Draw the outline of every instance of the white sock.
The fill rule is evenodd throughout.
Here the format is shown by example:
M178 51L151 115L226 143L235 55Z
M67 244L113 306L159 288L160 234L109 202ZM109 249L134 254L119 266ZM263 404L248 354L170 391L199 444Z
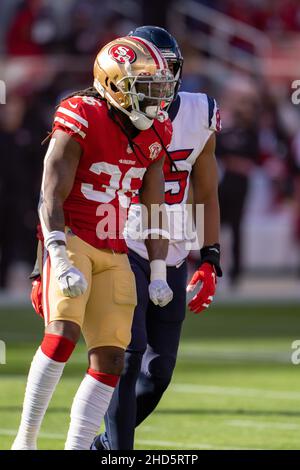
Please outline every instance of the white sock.
M71 412L71 420L66 443L65 444L65 450L89 450L91 444L95 436L98 432L103 418L108 408L114 389L114 388L98 381L94 378L87 374L81 383L73 401Z
M54 391L59 381L63 371L65 363L55 361L51 359L42 352L40 347L33 358L28 376L24 400L21 421L18 432L11 449L14 450L35 450L37 447L37 437L44 416Z

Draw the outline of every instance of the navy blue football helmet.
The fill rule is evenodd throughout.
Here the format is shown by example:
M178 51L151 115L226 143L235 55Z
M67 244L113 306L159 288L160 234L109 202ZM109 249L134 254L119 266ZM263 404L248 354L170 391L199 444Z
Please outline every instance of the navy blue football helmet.
M154 44L160 51L167 61L176 81L174 99L176 99L177 94L179 90L181 83L181 79L183 63L183 58L179 47L176 40L169 32L164 29L160 27L154 26L141 26L132 31L127 35L134 36L142 38L147 40Z

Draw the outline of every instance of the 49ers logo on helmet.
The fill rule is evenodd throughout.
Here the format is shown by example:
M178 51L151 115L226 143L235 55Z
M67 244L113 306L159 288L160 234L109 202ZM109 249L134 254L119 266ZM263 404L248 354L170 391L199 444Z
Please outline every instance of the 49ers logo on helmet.
M110 48L109 53L109 54L112 58L114 60L119 63L123 64L127 61L129 61L129 63L133 63L136 59L136 55L133 49L127 46L123 45L115 45Z

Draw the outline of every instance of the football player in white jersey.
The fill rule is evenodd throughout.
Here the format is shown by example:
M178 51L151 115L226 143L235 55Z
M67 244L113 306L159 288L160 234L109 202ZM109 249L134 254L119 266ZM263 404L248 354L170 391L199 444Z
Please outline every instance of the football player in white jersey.
M115 449L133 449L135 428L152 413L170 383L176 360L182 325L186 309L186 290L193 290L198 283L202 281L202 287L189 303L189 309L195 313L199 313L208 307L212 300L216 287L216 276L223 275L220 266L218 180L217 166L215 156L215 132L220 130L220 118L216 101L205 94L179 92L168 111L173 124L173 136L168 151L174 163L175 170L168 161L164 168L165 180L165 196L170 212L187 203L190 185L192 189L194 204L204 204L204 243L201 251L201 263L187 287L187 240L183 237L172 240L172 231L167 260L167 281L174 293L173 299L166 307L161 308L150 301L147 288L150 276L150 267L144 242L135 238L129 223L127 242L131 266L136 278L138 304L135 311L132 329L132 340L126 352L125 367L105 418L106 432L96 437L91 447L92 450ZM166 59L177 81L177 92L180 85L183 60L176 40L164 29L151 26L144 26L136 29L130 35L147 39L158 47ZM132 227L136 227L135 221L139 216L138 205L133 205L129 217Z

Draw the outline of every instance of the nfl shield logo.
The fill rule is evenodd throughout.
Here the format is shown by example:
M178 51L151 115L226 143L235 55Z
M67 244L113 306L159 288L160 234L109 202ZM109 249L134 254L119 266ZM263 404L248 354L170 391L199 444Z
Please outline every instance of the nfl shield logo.
M157 158L162 149L162 146L157 141L149 146L150 155L150 159L153 160Z

